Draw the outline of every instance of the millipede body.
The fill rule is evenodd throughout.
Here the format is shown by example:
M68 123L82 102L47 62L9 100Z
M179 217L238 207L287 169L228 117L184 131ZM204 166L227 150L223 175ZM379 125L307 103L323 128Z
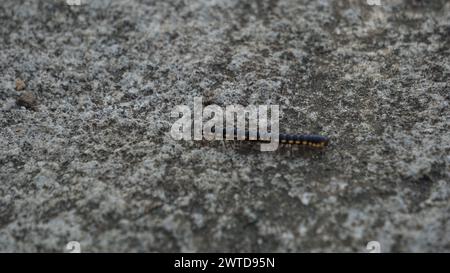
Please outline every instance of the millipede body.
M318 135L289 134L279 134L279 143L284 144L291 144L307 146L317 148L321 148L327 146L329 142L329 138L324 136ZM245 139L240 140L247 141L266 142L270 142L270 139L268 139L269 134L265 135L261 135L258 131L256 137L257 138L251 138L248 130L245 130ZM225 140L226 136L230 133L227 131L231 131L232 131L233 135L232 134L233 139L238 139L238 129L235 128L230 130L227 130L227 128L223 128L222 136ZM213 127L212 132L215 132L215 129Z

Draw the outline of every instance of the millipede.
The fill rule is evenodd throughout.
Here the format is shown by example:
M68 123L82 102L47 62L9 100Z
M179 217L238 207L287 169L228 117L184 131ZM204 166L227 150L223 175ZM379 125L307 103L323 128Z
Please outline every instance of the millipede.
M292 134L287 134L279 133L279 143L284 144L288 144L306 146L316 148L322 148L328 146L329 142L329 138L321 135L314 135ZM245 132L245 138L239 140L245 141L263 142L270 142L266 135L265 137L258 132L257 133L256 138L251 138L248 129ZM227 130L227 128L223 128L222 136L225 140L228 133L228 131L233 131L233 135L231 136L238 141L238 130L235 128L231 130ZM215 128L212 128L211 132L215 133Z

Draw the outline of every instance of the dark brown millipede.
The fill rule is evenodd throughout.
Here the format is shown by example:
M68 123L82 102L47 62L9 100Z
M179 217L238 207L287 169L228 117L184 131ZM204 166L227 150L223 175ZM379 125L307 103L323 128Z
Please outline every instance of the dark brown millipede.
M317 148L321 148L327 146L329 142L329 138L324 136L318 135L289 134L279 134L279 143L284 144L291 144L307 146ZM255 139L252 139L248 130L245 130L245 139L241 139L244 141L268 142L271 142L266 138L262 137L258 131ZM229 133L229 131L233 132L233 139L238 139L238 130L235 128L227 131L227 128L223 128L222 138L223 136L224 140ZM212 128L211 132L215 132L215 128Z

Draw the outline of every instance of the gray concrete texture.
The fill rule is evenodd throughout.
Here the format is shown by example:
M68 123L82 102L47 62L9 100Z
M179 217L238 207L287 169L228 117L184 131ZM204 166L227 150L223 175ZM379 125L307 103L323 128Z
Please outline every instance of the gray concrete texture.
M450 252L450 113L449 109L450 43L450 2L445 0L425 1L381 0L381 6L370 6L363 0L321 1L291 0L239 1L197 0L187 1L97 0L78 7L54 0L1 0L0 8L0 251L27 252L63 252L68 241L79 241L83 252L198 252L202 251L263 252L365 252L367 241L379 241L383 252ZM169 133L173 120L169 112L178 104L192 105L194 96L202 96L205 105L256 104L279 104L282 111L280 129L288 133L318 133L331 137L330 147L321 151L305 150L270 153L240 146L224 148L220 142L206 143L173 140Z

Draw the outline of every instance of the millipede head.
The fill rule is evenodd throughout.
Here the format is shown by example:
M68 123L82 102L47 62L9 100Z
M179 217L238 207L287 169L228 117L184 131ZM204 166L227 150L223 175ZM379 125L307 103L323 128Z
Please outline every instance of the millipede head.
M324 141L321 143L323 143L323 147L324 145L325 147L328 146L328 145L330 141L331 140L327 137L324 137Z

